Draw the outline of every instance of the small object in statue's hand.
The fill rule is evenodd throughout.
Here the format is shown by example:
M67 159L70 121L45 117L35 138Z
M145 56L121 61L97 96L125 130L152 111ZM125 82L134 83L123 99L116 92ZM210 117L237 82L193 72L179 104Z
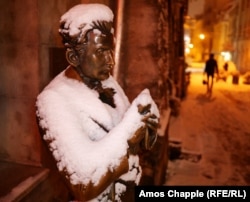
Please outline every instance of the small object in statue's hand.
M151 150L154 146L157 140L158 135L157 135L156 131L151 129L151 128L148 127L146 130L146 132L144 140L144 146L146 150Z
M151 106L151 104L149 104L145 106L144 106L140 104L136 107L138 107L138 112L143 115L144 115L150 112Z

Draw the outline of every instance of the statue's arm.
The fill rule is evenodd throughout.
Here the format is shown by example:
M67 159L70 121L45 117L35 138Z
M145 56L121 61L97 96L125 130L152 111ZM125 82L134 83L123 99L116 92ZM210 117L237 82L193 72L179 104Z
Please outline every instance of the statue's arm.
M91 183L90 183L87 185L77 184L79 185L74 185L70 184L70 186L73 192L76 199L83 201L87 201L96 197L101 194L104 190L116 180L123 174L128 172L129 167L128 163L128 159L127 156L124 156L121 161L118 167L111 171L109 170L103 175L98 183L99 184L94 185Z

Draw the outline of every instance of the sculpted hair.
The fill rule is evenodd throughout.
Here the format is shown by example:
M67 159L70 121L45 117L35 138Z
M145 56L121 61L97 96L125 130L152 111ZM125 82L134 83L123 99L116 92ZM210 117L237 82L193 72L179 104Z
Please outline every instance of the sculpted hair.
M84 48L84 46L86 43L88 39L87 36L88 32L95 30L99 30L102 34L106 35L113 34L113 31L112 22L102 21L98 21L92 22L91 27L91 28L86 30L82 29L86 26L84 25L83 24L81 31L76 35L71 36L67 30L68 28L65 27L65 21L63 21L62 23L61 21L59 32L62 37L62 42L66 48L71 48L77 50Z

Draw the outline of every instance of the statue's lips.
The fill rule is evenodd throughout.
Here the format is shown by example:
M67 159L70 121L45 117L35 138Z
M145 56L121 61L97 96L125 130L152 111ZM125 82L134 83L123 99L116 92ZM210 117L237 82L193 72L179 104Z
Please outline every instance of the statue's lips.
M109 74L111 72L112 68L112 66L110 65L106 65L108 66L105 66L103 70L100 72L104 74Z

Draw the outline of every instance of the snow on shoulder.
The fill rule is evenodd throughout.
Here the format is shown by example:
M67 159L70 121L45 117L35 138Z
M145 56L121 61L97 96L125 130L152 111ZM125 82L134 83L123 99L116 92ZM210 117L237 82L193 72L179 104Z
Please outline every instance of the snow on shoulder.
M79 34L84 35L85 31L89 29L91 29L92 22L97 21L103 21L112 22L114 17L113 13L111 9L105 5L101 4L79 4L81 5L77 5L72 8L61 17L60 23L65 22L65 28L69 30L65 30L59 29L59 32L68 32L70 36L75 36Z

